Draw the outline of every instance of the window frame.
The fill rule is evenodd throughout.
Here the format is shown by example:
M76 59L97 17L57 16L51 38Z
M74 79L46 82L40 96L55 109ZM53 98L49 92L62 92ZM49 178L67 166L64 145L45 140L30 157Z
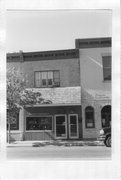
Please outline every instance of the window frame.
M111 81L112 78L112 58L111 54L103 54L102 57L102 61L103 75L103 80L104 82ZM104 58L106 57L110 57L110 67L105 67L104 64ZM111 75L111 78L109 79L105 79L105 74L106 70L110 70L111 72L110 77Z
M25 132L52 132L53 130L53 116L51 115L43 115L41 116L26 116L25 123L25 128ZM51 117L52 119L52 130L46 130L48 129L42 130L27 130L26 128L27 128L26 124L27 126L27 118L35 118L39 117L37 118L42 117Z
M67 135L68 137L67 132L68 134L67 129L67 124L68 126L67 118L67 114L55 114L54 117L54 129L55 135L55 139L67 139ZM56 129L57 129L56 125L57 125L56 121L56 117L60 117L58 116L64 116L65 118L65 128L66 136L64 137L58 137L56 134Z
M95 128L95 114L94 107L92 106L86 106L85 108L85 128L90 128L88 129ZM91 111L88 110L87 112L88 107L89 109L90 108L94 111L92 111L93 113L93 117L92 121L93 125L92 127L88 127L87 123L88 124L87 114L86 113Z
M46 70L48 71L44 70L46 71L35 71L34 74L34 86L35 88L50 88L55 87L60 87L60 71L58 70ZM41 75L40 74L41 78L41 80L42 82L42 73L45 72L47 73L47 80L46 78L47 85L46 86L42 85L42 83L41 81L40 86L38 86L40 87L36 86L36 73L40 73ZM58 72L59 75L58 82L59 85L57 86L54 84L54 72ZM53 85L48 85L48 72L52 72L53 73L52 77L53 75L52 84Z
M41 73L41 87L43 88L47 87L48 83L48 72L44 71L39 73ZM42 82L44 78L42 78L42 74L45 73L46 73L46 79L45 79L46 81L46 85L43 85L43 82Z
M54 72L53 71L48 71L47 74L47 87L53 87L54 77ZM49 79L48 74L50 73L48 72L52 72L52 85L49 85L48 81Z

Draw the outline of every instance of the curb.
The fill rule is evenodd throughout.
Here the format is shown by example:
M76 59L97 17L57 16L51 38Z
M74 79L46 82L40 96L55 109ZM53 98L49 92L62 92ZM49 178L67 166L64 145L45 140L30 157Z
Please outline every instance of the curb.
M100 142L94 141L96 142L38 142L24 143L19 143L21 142L15 143L7 144L7 147L42 147L57 146L55 147L60 146L70 147L74 146L76 147L76 146L80 147L78 146L103 146L105 145L101 142Z

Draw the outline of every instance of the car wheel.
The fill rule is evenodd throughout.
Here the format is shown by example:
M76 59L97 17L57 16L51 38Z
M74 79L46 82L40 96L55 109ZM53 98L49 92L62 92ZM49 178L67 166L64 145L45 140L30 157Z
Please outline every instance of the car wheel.
M105 144L107 147L111 147L111 136L108 136L106 139Z

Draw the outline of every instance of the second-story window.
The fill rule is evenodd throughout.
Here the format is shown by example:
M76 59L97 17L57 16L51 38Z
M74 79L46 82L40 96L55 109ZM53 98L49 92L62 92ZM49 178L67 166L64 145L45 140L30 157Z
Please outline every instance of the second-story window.
M35 72L35 87L59 87L60 85L60 76L59 71L55 70L56 71L45 71Z
M41 83L43 87L46 87L47 85L47 72L43 72L41 73L42 79L42 83Z
M54 72L50 71L46 74L48 74L48 86L52 86L53 84L53 73Z
M104 56L102 57L103 63L103 77L104 81L111 80L111 56Z

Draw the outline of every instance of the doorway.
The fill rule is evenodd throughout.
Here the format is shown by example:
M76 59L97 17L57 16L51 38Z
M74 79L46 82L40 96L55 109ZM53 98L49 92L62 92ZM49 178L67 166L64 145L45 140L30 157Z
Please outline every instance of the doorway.
M69 138L72 139L78 138L79 135L78 130L78 115L76 114L69 114Z
M55 115L55 138L58 139L66 139L67 137L67 118L65 114L63 115Z
M111 106L109 105L105 106L104 106L101 111L102 127L110 127L111 125Z

